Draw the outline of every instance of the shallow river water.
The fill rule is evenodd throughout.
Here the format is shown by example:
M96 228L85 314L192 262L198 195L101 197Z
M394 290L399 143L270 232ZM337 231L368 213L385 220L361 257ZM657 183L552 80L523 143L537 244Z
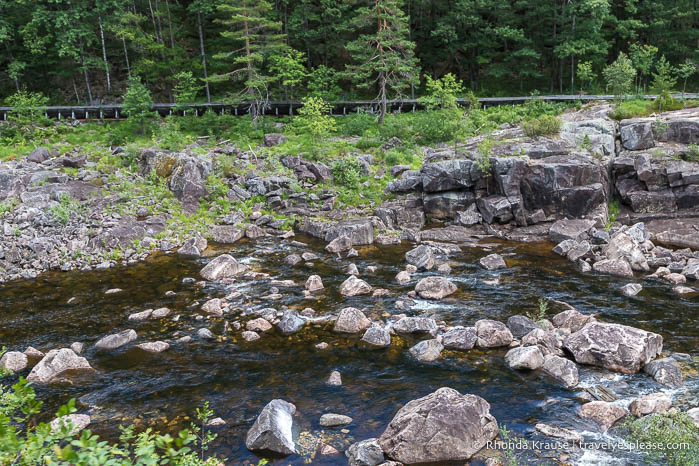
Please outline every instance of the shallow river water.
M211 246L205 258L188 260L169 254L156 255L144 263L107 270L45 274L34 280L0 285L0 345L19 352L30 345L43 351L67 346L76 340L86 343L84 355L98 371L65 384L35 387L49 414L71 397L77 398L79 411L92 414L91 430L107 438L116 439L120 422L172 431L188 423L197 408L206 400L227 425L217 428L213 451L229 459L229 464L256 464L259 458L244 448L245 435L261 408L273 398L282 398L297 405L294 426L303 455L289 457L274 464L345 464L344 456L324 457L313 453L314 438L321 438L341 451L352 442L380 435L396 411L405 403L444 386L485 397L499 423L523 438L545 440L533 431L538 421L576 428L589 440L612 438L598 433L597 427L575 416L583 387L601 384L613 391L624 403L641 394L662 390L669 391L684 410L697 404L697 378L691 374L683 388L670 391L643 374L628 376L582 367L580 388L568 392L539 371L525 374L508 369L504 362L505 350L473 350L463 353L445 351L439 361L424 365L408 359L407 350L412 341L400 340L388 349L368 349L356 338L334 335L327 324L309 325L298 335L265 334L259 341L247 344L233 328L225 332L224 321L244 320L236 310L220 318L197 320L199 303L239 290L244 296L233 301L234 308L247 311L268 307L313 308L321 316L351 305L378 319L389 314L430 315L451 325L471 325L482 317L505 321L510 315L535 311L540 296L568 302L583 312L597 314L601 320L626 324L660 333L665 340L664 351L689 353L697 360L699 344L699 301L677 297L668 284L652 279L639 280L645 288L638 297L627 298L618 289L627 282L613 277L577 273L571 264L550 252L551 244L490 242L463 248L461 254L450 258L452 277L460 291L441 301L416 300L416 305L406 312L393 306L425 273L414 274L411 284L399 286L392 277L405 266L403 256L410 246L371 246L359 248L360 256L353 259L365 281L391 292L384 298L361 297L343 298L337 291L350 260L339 260L324 251L321 243L310 237L296 236L305 246L268 238L225 247ZM281 300L269 301L270 280L241 280L233 284L183 284L185 276L200 280L199 271L211 257L226 251L273 278L295 280L297 287L280 288ZM137 329L139 341L170 340L170 350L154 356L133 348L105 354L94 351L93 343L101 337L128 328ZM578 464L638 464L642 458L637 453L567 452ZM345 413L354 419L348 433L319 427L318 418L325 412ZM166 306L174 312L164 320L137 324L127 321L129 313ZM491 273L478 266L478 259L495 250L504 256L509 268ZM322 276L326 289L318 297L304 298L302 285L311 273ZM519 454L522 463L551 464L564 452L523 452ZM321 257L309 265L288 266L283 260L288 254L311 251ZM324 383L332 369L342 372L343 385L335 388ZM207 325L218 338L207 342L196 337L196 329ZM193 335L192 343L177 344L176 336ZM330 349L323 351L313 348L321 340L330 343ZM104 295L111 288L122 288L122 293ZM375 274L365 272L371 264L379 268Z

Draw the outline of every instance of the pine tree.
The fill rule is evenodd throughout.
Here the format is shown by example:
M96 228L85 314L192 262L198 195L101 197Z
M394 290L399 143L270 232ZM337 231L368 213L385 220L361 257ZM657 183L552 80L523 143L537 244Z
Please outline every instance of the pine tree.
M256 128L258 119L267 104L269 97L268 85L275 79L264 72L263 65L266 57L274 52L278 53L285 48L284 35L280 33L281 29L281 22L270 19L272 7L267 0L223 0L217 10L226 16L216 21L228 28L220 34L235 45L233 50L216 54L215 58L223 60L231 60L233 68L229 71L212 76L210 80L221 82L227 80L242 81L244 87L243 95L251 104L250 111Z
M408 40L408 19L401 9L401 0L373 0L373 6L360 8L357 13L354 23L358 29L370 28L374 29L369 33L363 34L356 40L347 45L347 49L356 63L347 66L347 77L361 88L377 87L380 106L378 124L382 123L386 113L389 92L401 95L410 85L418 82L418 70L417 61L413 53L414 43Z

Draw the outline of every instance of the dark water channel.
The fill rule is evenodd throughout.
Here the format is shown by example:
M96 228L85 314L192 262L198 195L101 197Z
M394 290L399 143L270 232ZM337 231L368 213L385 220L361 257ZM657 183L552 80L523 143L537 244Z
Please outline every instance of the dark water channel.
M224 331L224 320L245 322L239 312L267 307L313 308L320 316L350 305L362 308L374 318L404 312L410 315L431 315L450 324L471 325L482 317L506 320L510 315L534 311L541 296L569 302L583 312L597 314L603 320L636 326L662 334L666 351L690 353L697 360L699 301L679 298L666 283L649 279L640 280L645 289L637 297L627 298L618 290L626 281L610 277L578 274L568 262L551 253L549 244L485 243L476 248L462 247L462 254L451 258L452 277L460 292L440 302L419 301L410 311L396 310L393 303L426 274L415 274L410 285L400 286L392 279L404 266L403 254L409 246L372 246L359 249L360 256L354 259L363 280L390 291L389 296L343 298L337 291L350 260L338 260L324 251L323 245L308 236L295 237L307 246L293 245L273 238L208 249L209 257L190 261L163 254L137 265L88 272L50 273L31 281L0 285L0 345L19 352L30 345L43 351L67 346L76 341L87 343L84 355L98 372L66 384L35 387L49 414L71 397L79 399L80 412L88 412L94 421L89 428L104 437L116 439L120 422L172 431L187 423L205 399L228 425L216 429L215 452L228 458L230 464L256 464L259 459L244 447L245 434L260 410L272 398L282 398L297 405L294 426L303 455L290 457L277 464L345 464L345 458L313 456L314 437L343 450L351 442L380 435L400 405L445 386L484 397L491 405L491 414L518 435L535 440L534 424L544 421L575 428L589 438L601 437L595 426L575 417L581 391L566 391L542 373L520 373L509 370L503 362L504 350L447 352L434 364L419 364L407 358L408 341L400 341L389 349L373 350L360 345L358 338L339 337L325 324L309 325L298 335L267 334L253 344L243 341L238 330ZM273 278L294 280L299 286L279 289L283 297L273 302L266 298L271 286L269 280L238 281L232 285L209 284L182 284L185 277L200 279L198 272L211 257L226 251ZM663 389L646 375L624 376L581 367L581 387L603 383L624 399ZM152 355L131 347L109 354L95 352L93 344L99 337L128 328L137 329L139 342L165 340L172 344L168 352ZM219 318L196 320L199 306L190 306L237 290L243 295L233 301L237 310ZM327 411L353 416L348 433L319 427L318 418ZM138 324L126 320L131 313L165 306L174 311L166 320ZM493 250L505 256L509 269L495 273L483 270L476 261ZM696 401L698 384L691 376L683 388L671 392L687 410ZM316 298L303 298L303 283L310 274L320 274L327 290ZM288 266L283 260L289 253L311 251L321 256L311 265ZM560 452L522 452L522 463L556 464L546 456L560 457ZM614 460L606 454L591 451L571 453L581 465ZM343 386L334 388L323 383L334 368L342 373ZM208 326L218 339L207 342L196 337L196 328ZM638 464L639 456L615 453L618 464ZM178 344L173 341L181 335L193 335L192 343ZM313 348L321 340L330 343L330 349L323 351ZM122 288L121 294L104 295L111 288ZM374 275L365 271L371 264L379 268Z

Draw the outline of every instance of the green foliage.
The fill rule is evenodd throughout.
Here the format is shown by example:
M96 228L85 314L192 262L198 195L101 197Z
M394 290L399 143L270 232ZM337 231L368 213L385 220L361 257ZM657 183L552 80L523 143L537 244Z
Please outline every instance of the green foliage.
M360 111L359 113L350 115L339 119L338 124L338 131L344 136L363 136L372 128L376 128L376 116L364 111Z
M656 68L657 72L652 74L653 78L652 85L652 91L660 95L656 100L658 106L658 111L662 111L662 109L672 104L671 90L676 85L675 70L665 58L664 54L657 63Z
M516 452L511 449L507 445L516 441L512 432L513 431L508 430L506 426L500 426L499 432L501 440L505 445L503 458L503 462L505 466L516 466L519 464L516 456Z
M562 123L561 120L556 117L549 115L542 115L542 116L528 120L522 122L521 127L526 136L530 137L534 137L546 135L554 135L559 133L561 128Z
M584 83L587 83L588 88L592 83L595 80L596 76L593 70L591 62L587 61L588 62L579 62L577 66L577 76L578 80L581 84L581 91L582 93Z
M195 103L197 100L197 95L201 88L198 79L194 77L191 71L184 71L177 73L174 77L175 81L175 85L173 89L175 94L175 100L177 104L186 104ZM177 108L186 108L182 105Z
M674 413L654 414L627 421L624 426L628 428L631 439L641 443L655 443L662 444L663 448L655 448L647 450L648 454L657 461L673 466L696 466L699 462L699 429L687 413Z
M487 137L482 141L478 144L478 148L479 156L475 161L476 165L486 177L490 175L490 173L492 152L495 144L495 140L491 137Z
M352 156L347 156L334 163L332 170L335 184L351 189L357 190L361 177L361 165L357 158Z
M270 70L274 76L285 89L285 98L293 98L295 89L301 84L308 75L304 63L306 59L304 53L293 48L289 48L281 53L270 57Z
M163 123L159 125L154 138L159 146L166 150L179 151L188 145L194 142L195 138L190 135L186 135L182 133L179 121L177 117L169 116L165 118Z
M634 66L638 72L637 74L639 78L637 92L640 92L641 78L643 81L643 85L645 90L645 82L651 70L655 56L658 51L657 47L647 44L642 45L635 43L630 45L629 52L630 58Z
M331 102L338 100L341 93L341 90L339 84L339 75L334 69L324 65L320 65L313 69L308 77L307 86L309 96L321 98L326 101Z
M536 323L540 323L544 321L546 317L548 310L549 302L544 298L539 298L537 305L537 310L534 312L528 312L524 315Z
M620 211L620 204L618 199L614 198L609 200L608 209L608 220L604 227L608 231L615 222Z
M677 67L676 71L679 78L683 79L683 87L682 91L683 97L686 89L687 80L694 75L697 71L697 67L696 63L689 59L687 59Z
M634 80L636 76L636 71L633 66L631 61L625 53L621 52L615 62L605 67L602 73L606 83L609 89L618 99L626 95L632 90Z
M8 112L7 117L8 125L0 125L0 136L25 140L31 139L37 135L37 127L45 125L49 122L44 115L45 108L49 99L39 92L31 92L24 90L20 90L6 99L6 104L12 107L12 110Z
M303 105L299 112L299 117L294 120L295 127L300 131L310 134L314 141L317 142L325 138L332 132L336 130L335 119L329 115L332 107L320 97L307 97L303 99Z
M439 79L433 79L429 76L426 76L426 86L427 94L420 99L420 103L424 105L427 110L447 109L458 108L457 97L464 92L463 82L457 80L453 74L449 73Z
M66 225L70 221L71 214L80 212L81 208L80 202L73 200L68 194L62 194L59 199L59 204L49 208L49 211L54 218L62 225Z
M123 107L123 111L128 117L128 123L135 129L138 134L144 134L146 130L148 122L154 116L152 111L153 101L150 92L138 76L132 76L129 81L128 87L124 96Z
M192 425L192 429L180 431L175 437L155 432L151 429L136 434L133 425L122 429L119 443L111 444L86 430L76 434L71 421L62 420L57 429L53 429L47 424L34 422L34 416L40 412L42 405L31 386L23 377L19 382L10 388L0 384L0 464L36 465L41 464L78 465L148 465L163 464L188 466L205 465L212 466L221 462L215 457L205 458L205 453L215 435L204 430L205 422L212 415L207 403L203 410L197 410L197 417L202 427ZM76 412L75 399L59 408L55 417L59 418Z

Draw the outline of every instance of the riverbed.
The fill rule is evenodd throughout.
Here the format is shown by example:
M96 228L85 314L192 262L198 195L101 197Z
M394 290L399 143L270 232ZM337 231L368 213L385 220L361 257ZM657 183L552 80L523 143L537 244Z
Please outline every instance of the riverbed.
M407 349L415 340L396 339L389 349L369 349L356 338L333 334L328 323L316 322L295 335L265 334L256 342L246 343L230 323L249 320L241 315L262 308L314 309L318 317L334 313L346 305L364 309L369 318L383 319L395 313L431 316L450 325L471 325L483 317L504 321L511 315L535 312L539 298L563 301L601 320L635 326L663 335L665 353L689 353L697 364L699 300L678 297L667 283L656 279L636 279L645 289L635 297L624 296L618 288L630 281L603 275L578 273L570 262L552 253L550 243L513 243L489 241L461 248L461 253L450 257L451 277L460 291L440 301L416 299L408 310L395 308L419 279L433 273L415 273L410 284L400 285L393 278L405 266L404 255L411 245L358 247L359 257L341 260L323 250L323 242L299 234L293 242L271 237L229 245L210 245L203 258L187 259L162 252L139 264L103 270L46 273L33 280L7 283L0 287L0 345L20 352L30 345L44 352L79 341L85 343L84 355L97 372L60 384L34 387L45 404L45 419L72 396L78 400L79 411L92 415L91 430L110 440L118 438L120 422L172 432L192 421L196 408L208 399L215 415L224 419L227 425L211 429L218 434L211 451L229 459L229 464L256 464L259 458L245 448L245 434L264 405L276 397L296 404L294 430L300 437L298 454L272 464L345 464L344 456L321 456L313 450L318 438L342 451L353 442L380 435L398 408L443 386L485 397L497 422L525 439L545 439L534 432L536 422L548 422L580 431L587 440L605 438L594 424L575 415L584 387L602 384L623 400L656 391L668 391L682 410L696 406L699 383L691 373L683 387L670 391L643 374L622 375L580 365L580 387L570 391L538 371L528 373L509 370L503 359L506 349L445 351L437 362L423 365L408 358ZM269 279L240 279L230 285L182 280L189 277L200 280L199 271L212 258L225 251L271 279L294 280L297 286L279 287L276 299ZM102 336L133 327L139 334L138 342L162 340L171 342L169 351L153 355L129 346L111 353L98 353L92 344ZM573 452L520 452L521 463L542 464L543 459L568 454L582 465L616 460L633 463L642 458L636 453ZM386 297L342 297L338 291L351 261L357 265L361 277L374 287L388 289ZM241 295L231 300L234 310L222 317L200 318L199 303L236 292ZM353 417L347 432L319 427L319 417L328 411ZM138 323L127 321L129 314L166 306L173 311L167 319ZM480 267L477 259L496 251L507 261L507 269L491 272ZM326 289L314 297L304 297L303 284L311 274L321 275ZM291 253L314 252L320 258L290 267L283 259ZM332 370L341 371L343 386L329 386L324 382ZM198 339L195 330L207 326L217 337L213 340ZM190 334L193 342L182 344L174 340ZM322 340L331 346L326 351L314 348ZM104 294L115 287L123 292ZM557 311L553 304L548 318Z

